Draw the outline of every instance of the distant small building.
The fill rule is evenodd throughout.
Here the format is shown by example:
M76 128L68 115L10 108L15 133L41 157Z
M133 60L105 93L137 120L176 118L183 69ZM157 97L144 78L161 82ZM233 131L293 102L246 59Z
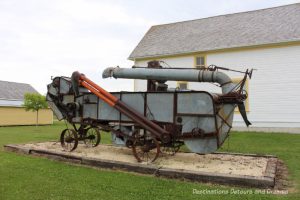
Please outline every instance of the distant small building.
M0 81L0 126L21 125L34 125L36 122L36 112L29 111L25 111L25 109L22 105L24 101L24 93L38 93L32 86L28 84L12 82L4 81ZM41 109L39 112L39 124L45 125L53 123L53 112L49 109Z

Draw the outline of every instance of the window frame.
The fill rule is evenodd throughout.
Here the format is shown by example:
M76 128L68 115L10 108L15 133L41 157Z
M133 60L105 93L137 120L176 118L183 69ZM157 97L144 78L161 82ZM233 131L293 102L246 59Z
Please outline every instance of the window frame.
M194 67L199 69L200 67L200 69L203 68L207 68L207 58L206 54L198 54L194 56ZM201 65L197 65L197 58L199 57L203 57L204 59L204 65L203 66Z

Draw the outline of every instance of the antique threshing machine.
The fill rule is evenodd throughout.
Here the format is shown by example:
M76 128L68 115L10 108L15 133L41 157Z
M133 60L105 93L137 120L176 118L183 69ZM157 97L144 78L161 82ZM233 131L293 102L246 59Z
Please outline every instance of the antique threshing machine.
M233 84L230 78L224 73L219 70L228 70L230 69L214 66L203 69L179 68L163 68L158 61L150 61L147 67L120 68L118 67L105 69L102 75L105 78L112 77L116 78L139 79L147 79L147 92L108 92L90 80L83 74L75 71L70 78L62 76L53 78L52 83L48 85L47 101L59 120L67 120L73 127L62 131L60 139L62 147L68 151L73 151L78 146L78 141L82 141L91 147L99 144L101 131L111 132L113 144L126 146L132 149L134 155L139 162L152 162L162 153L175 154L184 143L191 152L203 154L216 151L225 141L232 126L234 111L237 106L247 126L251 124L247 118L244 104L247 94L243 89L247 78L252 76L252 70L244 72L244 77L239 84ZM181 90L177 88L168 88L167 81L210 82L218 85L222 89L222 93L218 94L205 91Z

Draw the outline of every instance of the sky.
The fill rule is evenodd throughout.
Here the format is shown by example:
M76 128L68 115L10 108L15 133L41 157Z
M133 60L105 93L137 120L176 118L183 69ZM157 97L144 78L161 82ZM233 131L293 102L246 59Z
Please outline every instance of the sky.
M133 91L133 80L102 79L102 72L105 68L118 66L123 67L131 67L134 63L127 59L130 54L149 28L154 25L197 19L219 15L255 10L300 2L299 0L179 0L52 0L0 0L0 80L24 83L30 84L42 94L47 92L46 85L51 82L51 77L60 76L71 76L73 71L79 71L104 88L109 91Z

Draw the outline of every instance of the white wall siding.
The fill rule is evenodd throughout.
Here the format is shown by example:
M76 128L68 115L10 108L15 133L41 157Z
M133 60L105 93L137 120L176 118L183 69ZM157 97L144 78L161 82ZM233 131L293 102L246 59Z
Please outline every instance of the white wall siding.
M227 52L211 54L207 55L207 63L238 69L253 68L258 70L253 72L253 77L249 82L249 100L250 112L247 114L251 122L252 120L254 126L261 127L300 127L300 105L297 99L300 99L300 46L289 46L291 47L272 48L251 50L235 52ZM237 123L243 121L239 115L235 115L235 125L240 125L243 123Z
M248 116L254 127L300 127L300 106L299 102L300 96L300 45L293 46L259 49L214 53L207 54L207 65L213 64L233 69L244 70L247 68L255 68L252 79L249 82L249 106L250 110ZM181 56L177 57L159 59L166 62L172 67L183 67L190 68L194 66L194 56ZM220 92L220 89L210 84L193 83L189 83L189 89L206 90ZM140 80L135 80L135 91L146 91L146 81ZM245 126L240 115L236 113L234 121L234 126ZM137 61L135 64L139 66L147 66L147 61ZM230 73L230 77L242 77L242 74ZM176 87L176 82L168 82L170 87Z

